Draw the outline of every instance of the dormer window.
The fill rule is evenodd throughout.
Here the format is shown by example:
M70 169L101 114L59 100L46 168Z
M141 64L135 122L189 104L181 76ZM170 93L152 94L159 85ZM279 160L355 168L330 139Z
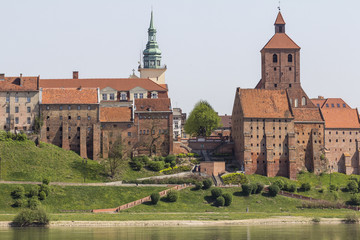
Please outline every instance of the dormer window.
M110 100L115 100L115 95L116 94L112 93L110 95Z
M142 99L144 98L143 94L144 95L143 93L139 93L139 98Z
M107 99L107 94L102 94L102 99L106 101Z
M122 92L121 95L121 100L124 100L122 101L127 100L127 94L124 92Z
M158 98L158 93L156 92L152 92L151 94L151 98L155 98L154 99Z
M134 98L137 99L138 97L138 93L134 93Z

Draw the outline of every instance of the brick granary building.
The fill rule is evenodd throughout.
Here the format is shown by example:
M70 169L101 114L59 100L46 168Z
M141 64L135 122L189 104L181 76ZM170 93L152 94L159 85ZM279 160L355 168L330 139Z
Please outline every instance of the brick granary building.
M275 23L275 34L261 50L261 73L262 77L254 89L245 89L237 88L233 107L232 120L232 136L234 143L235 158L246 174L260 174L270 176L284 176L292 179L296 178L296 173L301 170L306 170L317 173L331 170L351 174L359 174L360 169L358 140L360 128L358 110L350 108L342 99L310 99L302 88L300 78L300 48L285 32L285 21L279 11Z
M40 77L5 77L4 73L0 77L0 99L3 103L0 108L3 117L0 122L1 128L7 131L20 131L31 132L36 129L36 121L42 123L40 131L40 140L78 153L84 158L97 159L101 157L107 158L114 144L120 140L127 154L146 154L165 155L172 153L173 143L172 109L165 77L166 66L161 64L161 52L156 41L156 30L153 25L153 15L151 14L150 26L148 30L148 42L144 51L143 63L139 65L140 78L133 73L129 78L111 78L83 79L79 78L79 72L74 71L71 79L40 79Z

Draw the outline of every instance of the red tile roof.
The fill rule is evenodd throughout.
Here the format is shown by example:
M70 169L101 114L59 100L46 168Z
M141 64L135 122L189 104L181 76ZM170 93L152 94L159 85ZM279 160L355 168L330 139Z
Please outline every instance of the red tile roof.
M280 11L279 12L277 16L276 20L274 24L285 24L285 22Z
M4 80L0 80L0 91L37 91L38 89L38 77L22 77L23 83L20 87L20 77L5 77L5 79Z
M40 87L47 88L76 88L80 87L85 88L98 88L102 89L108 87L110 87L119 91L128 91L136 87L141 87L149 91L167 91L167 89L163 87L149 79L145 78L138 78L134 79L126 78L105 78L101 79L40 79Z
M130 122L132 117L132 113L131 108L127 107L100 107L100 122Z
M263 49L300 49L300 47L285 33L275 33L274 35L268 42L264 47Z
M323 122L323 120L321 116L319 108L315 107L317 108L293 108L292 110L295 117L294 121L305 122Z
M286 90L277 90L255 89L239 89L238 92L240 99L241 107L245 118L294 118L290 110Z
M169 98L158 98L156 99L135 99L136 112L151 111L171 111L171 103Z
M321 109L322 114L325 120L325 128L360 128L359 117L357 109L345 108L326 108L326 107Z
M220 117L222 125L222 128L230 128L231 126L231 115L221 115L218 117Z
M99 103L98 100L98 89L94 88L84 88L80 89L72 88L44 88L40 90L40 103L43 104L95 104Z

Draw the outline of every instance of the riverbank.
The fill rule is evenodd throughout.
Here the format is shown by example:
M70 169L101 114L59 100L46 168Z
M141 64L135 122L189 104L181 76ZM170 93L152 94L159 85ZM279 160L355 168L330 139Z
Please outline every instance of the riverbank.
M156 220L142 221L52 221L48 227L118 227L125 226L144 227L167 226L220 226L243 225L271 225L294 224L339 224L344 223L343 219L339 218L321 218L320 223L314 223L313 218L285 216L287 217L280 216L282 217L278 217L259 219L229 220L209 221L187 220L178 220L160 221ZM10 227L11 222L7 221L0 221L0 227Z

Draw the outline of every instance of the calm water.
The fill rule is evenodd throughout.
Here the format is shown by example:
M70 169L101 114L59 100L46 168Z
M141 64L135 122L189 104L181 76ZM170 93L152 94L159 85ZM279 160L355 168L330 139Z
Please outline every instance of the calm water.
M340 224L338 225L305 225L249 226L228 226L206 227L132 227L76 228L66 228L62 227L54 228L0 228L0 240L7 240L13 239L18 240L45 240L49 239L53 240L64 239L98 240L109 239L127 239L140 240L144 239L155 240L169 239L174 240L218 240L222 239L227 240L235 239L239 240L246 239L253 240L257 239L266 240L292 239L290 240L307 239L322 239L337 240L360 239L360 225Z

